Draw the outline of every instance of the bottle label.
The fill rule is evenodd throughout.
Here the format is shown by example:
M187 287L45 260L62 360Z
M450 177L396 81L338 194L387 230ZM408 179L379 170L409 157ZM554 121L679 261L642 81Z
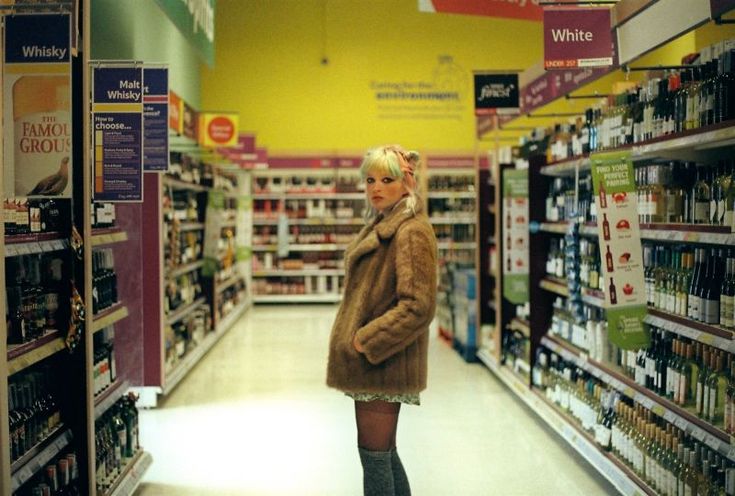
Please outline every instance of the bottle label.
M719 300L712 300L708 299L704 301L704 316L703 321L709 324L717 324L719 321L720 308L720 304Z
M717 392L716 387L712 387L714 388L710 388L709 397L709 402L707 414L707 418L711 421L715 419L719 415L716 408L717 398Z
M709 203L707 202L696 201L694 207L694 223L709 223Z

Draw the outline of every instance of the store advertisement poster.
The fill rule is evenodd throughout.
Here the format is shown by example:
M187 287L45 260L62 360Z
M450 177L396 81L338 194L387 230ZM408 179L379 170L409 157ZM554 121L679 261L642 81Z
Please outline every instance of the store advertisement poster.
M239 127L239 114L233 113L211 113L208 112L199 114L199 127L200 145L207 147L233 147L238 145Z
M186 102L182 101L182 132L185 137L198 142L199 130L198 112Z
M498 109L503 109L509 111L517 111L519 107L519 89L518 74L474 74L474 91L475 115L490 115L498 113Z
M71 17L67 14L5 15L3 82L4 143L3 166L5 196L10 198L34 196L71 197L73 179L71 105Z
M225 197L223 191L215 190L208 191L208 198L204 236L203 253L204 263L202 267L202 275L206 277L213 277L219 268L220 249L219 244L222 232L224 221L223 217L224 215ZM234 240L229 241L234 244Z
M613 62L614 49L612 39L611 16L609 7L596 7L586 8L566 7L545 7L543 12L544 26L544 69L561 69L589 67L611 66Z
M142 148L143 130L143 75L141 66L93 66L93 87L92 118L94 157L94 181L93 196L95 201L120 202L143 202L143 152Z
M503 193L502 226L503 296L512 303L519 304L527 302L529 298L529 230L528 226L529 210L528 170L513 170L509 169L503 171Z
M174 91L169 91L169 116L168 123L169 129L178 134L182 134L183 130L183 100Z
M169 96L168 79L168 67L144 67L143 72L143 116L144 121L143 130L143 156L144 172L164 172L168 170L169 152L168 121L168 100Z
M635 349L649 345L649 334L643 322L647 312L640 230L638 220L638 208L634 172L629 152L595 154L591 155L593 184L597 205L597 221L599 233L599 243L604 279L605 304L610 341L623 349Z

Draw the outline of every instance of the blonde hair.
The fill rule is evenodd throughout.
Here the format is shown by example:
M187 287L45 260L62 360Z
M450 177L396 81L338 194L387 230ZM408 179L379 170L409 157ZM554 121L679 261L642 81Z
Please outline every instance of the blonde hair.
M415 151L405 151L398 145L390 145L373 148L367 151L360 166L360 174L364 181L371 171L401 179L408 192L406 203L406 210L415 213L418 202L418 191L416 173L420 160L420 154ZM372 207L368 207L366 219L371 219L377 214Z

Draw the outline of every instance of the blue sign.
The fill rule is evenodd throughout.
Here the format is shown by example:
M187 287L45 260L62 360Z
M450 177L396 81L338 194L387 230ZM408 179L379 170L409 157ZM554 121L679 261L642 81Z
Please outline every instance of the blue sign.
M10 15L4 16L5 24L5 63L62 63L70 61L70 34L71 30L70 18L69 14L36 14L32 15Z
M142 144L143 138L142 69L134 67L95 67L93 77L93 105L94 183L94 200L113 202L141 202L143 198Z
M168 117L168 68L145 68L143 74L144 85L143 92L144 131L143 142L143 162L145 171L165 172L168 170L169 156Z

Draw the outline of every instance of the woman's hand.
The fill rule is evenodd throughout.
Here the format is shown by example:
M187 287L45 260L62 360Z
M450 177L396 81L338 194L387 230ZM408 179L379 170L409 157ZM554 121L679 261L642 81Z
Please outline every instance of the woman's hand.
M353 339L353 345L356 351L357 351L360 353L364 353L364 349L361 345L357 339L357 337L356 335Z

